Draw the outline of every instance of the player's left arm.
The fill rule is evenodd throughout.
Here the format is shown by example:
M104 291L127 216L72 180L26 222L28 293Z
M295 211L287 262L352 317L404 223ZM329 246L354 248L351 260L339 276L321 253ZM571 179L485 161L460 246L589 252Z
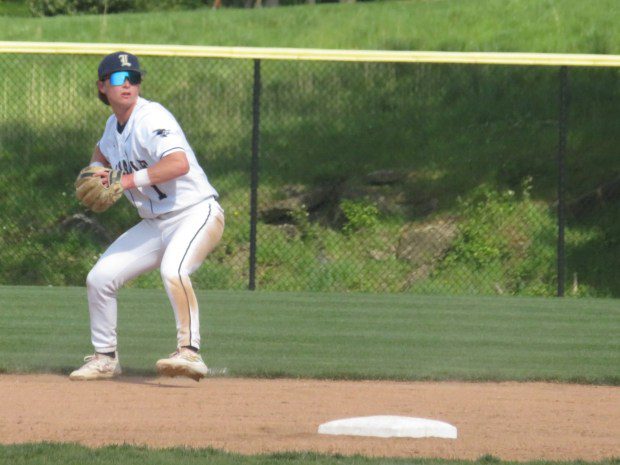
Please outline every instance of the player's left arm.
M152 185L161 184L184 175L188 173L190 168L189 162L184 151L176 151L168 154L159 161L148 168L129 174L124 174L121 180L121 184L124 189L131 189L137 186ZM145 173L148 178L147 184L144 183ZM146 173L141 172L146 171Z
M96 145L93 151L93 153L91 157L90 164L96 163L100 163L102 166L106 167L110 167L110 164L108 160L103 153L100 148L99 145Z

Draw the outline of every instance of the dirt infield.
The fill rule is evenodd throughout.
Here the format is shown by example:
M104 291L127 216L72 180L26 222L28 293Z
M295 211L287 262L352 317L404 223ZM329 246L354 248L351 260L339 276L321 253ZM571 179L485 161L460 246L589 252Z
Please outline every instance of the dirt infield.
M455 383L289 380L266 380L214 378L197 383L190 380L122 377L114 381L72 382L65 377L50 375L0 375L0 442L6 444L39 441L76 442L91 446L128 443L161 447L179 446L210 447L247 454L283 451L309 451L376 456L429 457L475 459L488 453L505 460L568 459L596 460L620 456L620 387L532 383ZM334 419L368 415L400 415L437 419L458 427L458 439L388 439L318 435L318 425Z

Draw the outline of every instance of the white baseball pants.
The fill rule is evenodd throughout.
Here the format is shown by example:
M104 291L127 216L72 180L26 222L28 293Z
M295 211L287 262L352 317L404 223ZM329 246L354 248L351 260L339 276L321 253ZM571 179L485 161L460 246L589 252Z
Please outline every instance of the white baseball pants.
M209 199L183 210L163 215L155 219L145 219L127 231L114 241L100 258L87 277L87 290L89 306L92 344L97 352L104 353L117 351L117 292L126 282L158 267L166 290L174 311L177 329L177 347L186 346L200 347L199 309L189 276L198 268L221 239L224 228L224 213L217 200Z

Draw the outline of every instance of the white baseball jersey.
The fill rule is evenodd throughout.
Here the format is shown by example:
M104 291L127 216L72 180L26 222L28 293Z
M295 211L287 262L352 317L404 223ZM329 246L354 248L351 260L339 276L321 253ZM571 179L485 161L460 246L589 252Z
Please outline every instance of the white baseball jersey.
M161 184L136 188L125 191L125 195L137 209L141 218L154 218L160 215L187 208L211 197L217 199L218 195L201 167L180 126L172 114L158 103L139 97L138 101L121 133L117 128L118 121L113 113L108 120L103 135L98 144L100 150L113 168L128 174L152 166L168 154L179 151L185 152L190 168L187 174Z

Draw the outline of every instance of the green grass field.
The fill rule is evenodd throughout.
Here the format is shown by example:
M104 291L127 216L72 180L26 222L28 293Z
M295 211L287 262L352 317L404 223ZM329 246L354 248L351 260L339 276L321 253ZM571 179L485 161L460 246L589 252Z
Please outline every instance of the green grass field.
M201 303L205 359L212 368L226 369L230 376L416 380L519 381L533 380L620 385L620 311L617 300L584 298L576 300L503 297L455 297L390 294L200 291L198 296ZM414 0L237 10L232 9L46 18L17 17L25 12L13 2L0 2L0 40L101 42L408 50L504 51L620 54L620 11L615 0ZM85 288L0 286L0 373L67 373L81 364L91 349ZM380 459L291 453L245 456L207 449L151 449L124 445L92 449L76 444L44 444L0 445L0 465L121 464L153 465L175 463L192 464L399 464L460 465L468 461ZM154 361L175 349L174 319L163 290L125 289L120 294L119 329L121 363L127 376L155 376ZM614 107L607 83L615 83L616 69L591 79L588 69L572 71L574 119L590 121L572 138L572 154L589 154L571 161L580 165L571 179L580 186L604 176L591 176L582 183L581 176L614 171L614 116L604 121L589 105ZM476 120L494 122L495 133L518 134L504 144L529 156L542 141L524 136L513 128L546 127L554 122L555 106L544 104L548 99L523 100L523 109L504 96L496 106L483 104ZM585 285L615 286L613 248L617 221L612 213L604 240L593 242L608 258L604 264L597 262L591 267L599 272ZM485 148L474 140L479 128L448 149L442 139L429 131L430 149L464 155L463 144ZM4 131L17 139L15 153L27 161L36 159L37 150L24 155L19 124ZM460 123L473 109L466 97L446 118ZM23 97L38 123L41 119L33 92L11 90L11 94ZM101 110L81 82L76 84L90 114ZM445 77L464 84L455 95L468 95L469 77L448 70ZM27 243L28 270L34 272L41 260ZM336 136L343 146L366 132L360 124L360 131ZM540 92L555 102L556 94L545 91L538 78L532 78ZM463 179L480 179L479 170L463 177L460 169L450 169ZM578 251L591 260L597 255L586 246ZM482 457L475 463L498 464L495 457ZM488 82L503 82L504 68ZM545 108L532 119L530 105ZM489 157L503 151L502 145L487 151ZM512 83L531 89L528 78ZM275 147L290 145L289 139L275 140ZM438 135L445 131L445 120L437 122ZM83 244L75 243L75 254L84 253ZM67 129L67 140L82 140ZM37 171L28 167L28 179L36 178ZM472 77L486 83L485 71ZM618 458L597 463L620 465ZM597 140L597 146L582 142L590 137ZM497 124L505 113L509 126ZM175 100L157 88L160 98ZM299 140L309 139L306 132L299 131ZM50 237L47 246L53 247L58 238ZM232 148L221 141L221 152ZM524 168L513 160L516 173ZM57 132L52 117L50 134ZM81 154L83 144L71 148ZM46 91L57 88L54 79ZM4 270L15 268L3 261ZM40 188L31 198L41 198ZM490 91L488 103L497 97ZM397 127L386 119L385 127ZM274 257L258 257L271 263ZM498 115L486 114L494 107ZM585 464L579 461L554 463ZM62 259L68 269L72 262Z
M541 380L619 385L620 358L620 311L615 300L593 299L493 298L355 294L200 291L198 296L202 306L202 320L206 333L205 358L212 368L228 368L228 375L241 376L364 379L503 381ZM0 287L0 372L48 372L65 374L80 364L82 355L91 352L85 290L81 288L29 287ZM449 465L472 463L467 461L386 459L295 453L245 456L208 449L152 449L141 447L117 446L92 449L78 445L42 443L0 446L0 464L164 464L172 462L222 464L403 464L407 463ZM154 361L175 347L174 321L163 290L126 289L120 293L119 329L121 361L127 375L155 376ZM499 463L495 457L481 457L476 463ZM618 464L618 460L606 460L600 464Z
M484 456L475 461L459 460L425 459L371 458L360 456L347 457L309 453L283 453L264 455L246 456L209 449L189 449L179 448L154 451L144 447L114 446L93 449L71 444L37 444L33 445L0 446L0 464L23 465L52 465L56 464L69 465L167 465L173 463L181 463L185 465L231 465L235 464L248 465L282 464L291 465L402 465L410 464L423 465L466 465L475 463L485 465L500 464L499 460L492 456ZM506 465L514 464L551 465L584 465L585 461L500 462ZM619 461L614 459L590 463L604 465L617 465Z
M206 362L213 368L225 368L233 376L356 379L518 381L538 380L620 385L620 343L616 337L620 330L620 311L615 300L420 296L397 294L392 295L210 291L199 293ZM66 373L80 365L82 356L91 351L85 288L0 287L0 370L7 372L47 372ZM126 374L154 376L154 361L175 349L176 342L173 316L164 292L159 290L126 289L119 296L119 352Z
M476 463L487 465L499 464L498 460L492 456L485 456L476 461L428 459L369 458L361 456L348 457L306 453L284 453L265 455L247 456L222 452L210 449L189 449L179 448L154 451L144 447L114 446L93 449L71 444L38 444L34 445L0 446L0 464L23 465L50 465L54 464L71 465L167 465L173 463L181 463L185 465L231 465L235 464L250 465L278 464L295 465L399 465L413 464L420 465L465 465ZM540 465L562 465L566 464L583 465L584 461L565 461L559 462L538 461L529 463ZM602 465L617 465L619 460L604 460L596 463ZM504 464L525 464L522 462L500 462Z

